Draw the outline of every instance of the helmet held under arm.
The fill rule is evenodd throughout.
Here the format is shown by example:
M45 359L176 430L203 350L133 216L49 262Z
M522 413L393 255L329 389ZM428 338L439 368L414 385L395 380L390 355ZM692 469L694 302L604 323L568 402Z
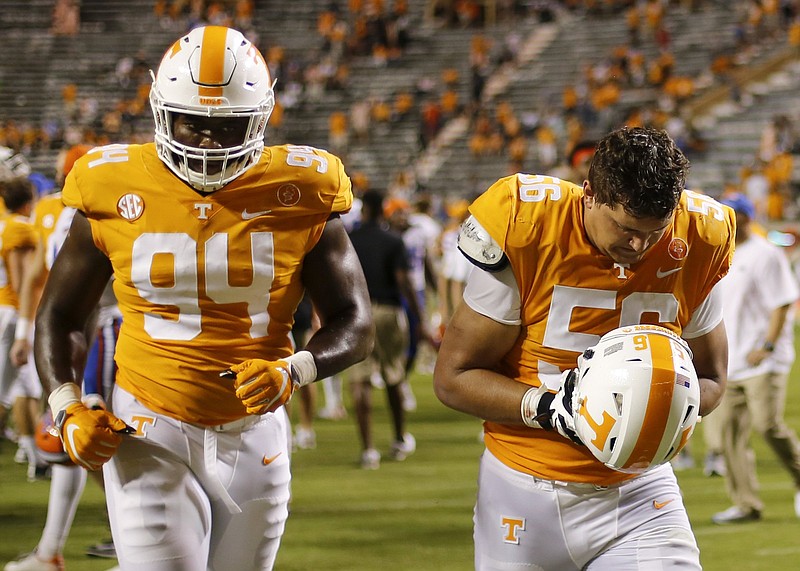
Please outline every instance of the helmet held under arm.
M692 362L692 353L685 341L667 329L652 325L637 325L614 330L603 336L598 344L586 350L579 360L574 402L576 432L595 457L609 468L628 473L642 473L673 458L686 444L697 422L700 400L699 381Z

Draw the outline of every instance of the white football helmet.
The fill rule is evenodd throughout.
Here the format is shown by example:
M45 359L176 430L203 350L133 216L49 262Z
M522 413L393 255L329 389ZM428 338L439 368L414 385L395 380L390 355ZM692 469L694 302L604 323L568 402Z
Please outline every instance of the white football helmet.
M176 42L165 54L153 79L150 95L150 99L155 121L155 142L159 157L175 174L194 188L203 192L213 192L235 179L258 162L264 146L264 137L268 121L275 104L272 79L260 51L238 31L220 26L197 27ZM249 124L243 141L236 146L223 148L203 148L184 145L175 140L173 133L173 122L175 113L226 118L249 118ZM189 161L202 165L202 171L191 169Z
M700 400L699 381L692 363L692 353L683 339L667 329L652 325L636 325L613 330L602 337L598 344L586 350L580 358L573 402L576 433L596 458L610 468L627 473L640 473L668 461L677 454L689 439L697 422Z
M28 176L31 172L31 168L26 158L20 153L18 153L12 149L4 146L0 146L0 181L7 180L19 176Z

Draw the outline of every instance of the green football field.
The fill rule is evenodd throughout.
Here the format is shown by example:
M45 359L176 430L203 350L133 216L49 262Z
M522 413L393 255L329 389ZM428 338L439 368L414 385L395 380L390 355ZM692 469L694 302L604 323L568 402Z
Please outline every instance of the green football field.
M418 374L412 378L419 409L409 415L409 429L417 438L418 452L402 463L385 460L378 471L362 471L358 466L359 451L354 420L316 421L317 449L295 452L291 513L276 567L280 571L336 570L423 571L467 570L472 568L471 514L475 494L478 458L482 450L479 421L444 408L433 396L430 375ZM678 473L701 550L704 569L711 571L800 570L800 522L793 513L793 487L789 478L758 436L754 439L765 510L762 522L723 527L710 523L710 515L729 506L722 479L702 475L703 441L698 430L691 443L697 467ZM0 565L35 546L44 521L49 482L26 483L24 467L13 463L14 445L4 440L0 446ZM97 486L89 481L65 553L68 571L93 571L111 568L115 561L89 558L82 553L86 546L108 536L102 496ZM376 391L374 426L378 447L386 454L391 440L383 391ZM796 367L791 382L786 416L791 426L800 431L800 367Z

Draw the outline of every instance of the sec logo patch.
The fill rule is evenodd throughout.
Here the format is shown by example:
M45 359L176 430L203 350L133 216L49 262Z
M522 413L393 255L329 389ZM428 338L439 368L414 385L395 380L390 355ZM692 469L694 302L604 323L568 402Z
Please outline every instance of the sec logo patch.
M299 202L301 195L299 188L293 184L283 184L277 191L277 198L280 203L285 206L294 206Z
M144 200L137 194L129 193L122 196L117 203L117 211L120 216L129 221L134 221L142 216L144 209Z
M673 238L670 243L668 247L668 252L671 258L677 261L683 260L687 256L689 249L688 245L684 239L680 238Z

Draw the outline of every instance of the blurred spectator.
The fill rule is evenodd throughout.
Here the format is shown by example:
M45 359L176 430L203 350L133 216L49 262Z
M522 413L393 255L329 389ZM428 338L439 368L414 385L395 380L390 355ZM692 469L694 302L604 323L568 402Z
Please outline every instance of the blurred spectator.
M448 218L439 240L439 250L441 258L441 267L439 273L439 282L437 290L439 297L439 311L441 322L442 334L454 311L456 306L461 301L466 281L472 266L468 260L457 248L458 231L462 223L469 214L468 208L469 202L463 199L455 199L448 202L446 209Z
M441 109L439 104L435 101L428 101L423 104L421 118L421 144L423 148L427 147L437 136L442 126Z
M297 402L298 422L294 432L293 447L299 449L316 449L316 435L313 425L316 407L317 383L312 383L298 389L298 395L287 408L294 409ZM315 330L319 328L319 323L314 324L313 307L310 299L306 294L299 304L294 315L294 322L291 330L295 353L303 349Z
M417 186L412 169L404 168L397 171L390 183L388 190L388 194L392 199L397 198L407 201L413 195L416 190ZM386 210L390 208L387 203ZM387 218L390 216L387 213Z
M347 114L342 111L333 111L329 117L329 142L330 150L337 155L346 154L348 146L349 140L348 119Z
M794 431L784 421L786 386L789 372L795 359L793 306L800 296L800 290L784 252L750 229L756 208L747 198L740 194L726 197L721 200L737 212L736 247L730 272L719 284L730 351L728 382L722 402L714 414L721 429L723 450L726 466L726 481L733 506L714 515L712 519L716 524L731 524L762 519L763 503L758 495L755 458L749 443L751 429L761 435L791 476L795 487L794 510L800 519L800 441Z
M640 10L638 4L634 4L626 10L625 17L628 36L628 41L631 46L637 46L640 44L641 32L641 26L642 20Z
M443 119L446 121L455 117L460 113L461 107L458 93L455 90L447 88L442 94L440 101L440 107Z
M385 201L384 214L391 230L401 236L408 255L410 281L416 299L417 313L413 311L412 306L406 298L402 297L402 304L409 326L409 335L405 366L406 376L400 388L404 410L408 412L416 410L416 400L407 376L413 371L423 333L427 328L426 297L428 284L435 292L436 284L434 270L428 253L429 247L425 230L410 223L411 207L407 200L393 197ZM430 337L424 339L429 341Z
M758 158L767 163L771 161L778 155L785 153L790 153L794 149L796 137L791 119L787 115L780 114L775 116L767 124L762 131L759 143Z
M554 166L558 158L556 134L550 125L543 123L538 128L535 133L535 143L536 157L541 169L546 170Z
M80 0L56 0L53 8L51 34L63 36L74 36L78 34L80 30Z
M503 139L496 125L490 118L486 112L481 111L476 118L472 134L468 142L468 146L473 157L491 156L499 153L503 145Z
M395 95L393 107L393 120L401 120L407 116L414 109L415 103L414 96L408 91L404 90L399 92Z
M354 137L356 142L363 143L367 141L369 137L369 131L371 123L371 107L369 101L365 99L358 99L351 104L350 113L350 123Z
M401 237L384 228L384 194L369 190L362 197L362 224L349 235L363 267L372 303L372 313L376 329L375 346L370 356L347 371L349 378L362 448L361 467L370 470L379 469L381 454L374 446L371 417L373 377L385 386L391 417L394 439L390 449L390 458L402 461L416 450L415 438L406 430L405 412L402 400L401 385L406 378L405 366L409 332L409 325L400 301L405 298L418 323L421 323L420 312L412 285L407 251Z
M252 27L255 8L254 0L236 0L235 6L234 27L235 27L243 31Z

